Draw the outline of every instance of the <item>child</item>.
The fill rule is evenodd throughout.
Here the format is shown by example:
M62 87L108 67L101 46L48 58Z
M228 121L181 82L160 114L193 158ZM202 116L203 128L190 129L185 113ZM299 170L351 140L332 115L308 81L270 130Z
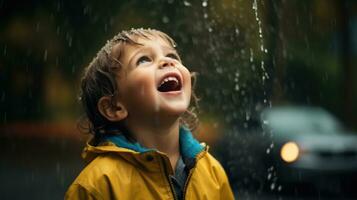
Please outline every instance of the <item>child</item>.
M175 42L164 33L151 29L133 29L118 34L104 46L86 69L81 85L82 89L81 100L84 106L94 137L88 144L83 153L83 157L90 162L71 185L66 194L65 199L117 199L121 200L144 199L233 199L233 195L226 175L222 167L208 152L208 147L194 139L190 131L197 123L197 118L189 107L191 95L191 75L187 68L182 65L180 58L175 49Z

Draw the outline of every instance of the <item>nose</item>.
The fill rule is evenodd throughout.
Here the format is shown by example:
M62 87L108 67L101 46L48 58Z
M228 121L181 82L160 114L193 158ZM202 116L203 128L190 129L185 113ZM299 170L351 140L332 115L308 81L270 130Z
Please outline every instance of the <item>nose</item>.
M172 59L165 58L161 60L159 64L160 69L161 68L170 67L175 67L175 65L174 61L170 60Z

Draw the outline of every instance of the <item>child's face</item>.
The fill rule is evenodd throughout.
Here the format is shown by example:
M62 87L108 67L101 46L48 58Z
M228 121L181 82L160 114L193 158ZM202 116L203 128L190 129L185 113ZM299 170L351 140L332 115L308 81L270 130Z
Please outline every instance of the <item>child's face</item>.
M124 105L128 112L128 117L137 120L142 119L153 120L160 116L178 116L187 110L190 102L191 92L191 77L190 73L186 67L182 65L181 61L175 49L166 41L159 37L152 36L150 39L139 38L135 41L143 45L128 45L124 46L124 50L120 58L123 68L118 79L119 91L119 100ZM113 51L114 57L116 50L117 46L114 46Z

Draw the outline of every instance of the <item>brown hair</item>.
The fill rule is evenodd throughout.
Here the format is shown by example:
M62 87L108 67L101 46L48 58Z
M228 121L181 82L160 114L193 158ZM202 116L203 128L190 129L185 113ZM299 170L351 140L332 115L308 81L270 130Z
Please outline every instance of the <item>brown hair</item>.
M114 102L118 94L118 88L116 80L118 72L122 69L122 65L119 60L111 56L113 46L119 44L120 45L120 52L125 51L125 44L140 44L134 41L138 38L150 39L150 36L157 36L165 40L174 48L177 46L173 39L163 32L153 29L140 29L132 29L128 31L122 31L107 42L101 50L97 54L89 65L85 70L81 82L81 90L79 99L85 111L86 116L79 121L79 128L83 131L94 134L97 137L103 134L114 131L118 131L124 134L129 134L128 131L121 121L117 122L111 122L101 115L98 109L97 104L100 98L104 96L112 96L112 104L114 107ZM196 111L198 99L192 91L191 105L180 118L180 124L187 127L192 131L196 129L198 125L198 118L196 114ZM191 73L193 80L193 84L192 88L194 89L195 81L195 73Z

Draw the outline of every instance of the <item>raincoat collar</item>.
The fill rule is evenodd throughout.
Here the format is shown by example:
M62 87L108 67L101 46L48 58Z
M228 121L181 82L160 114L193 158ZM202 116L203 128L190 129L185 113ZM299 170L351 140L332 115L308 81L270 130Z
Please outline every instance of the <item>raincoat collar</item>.
M181 154L184 159L194 159L200 152L204 150L204 145L202 145L193 137L191 132L190 131L190 130L185 127L180 127L179 132L179 138L180 150ZM120 134L121 135L106 135L103 139L103 141L108 141L113 143L118 147L119 147L131 150L135 152L142 153L144 153L152 151L158 151L155 149L151 149L144 147L137 142L130 142L124 135Z

